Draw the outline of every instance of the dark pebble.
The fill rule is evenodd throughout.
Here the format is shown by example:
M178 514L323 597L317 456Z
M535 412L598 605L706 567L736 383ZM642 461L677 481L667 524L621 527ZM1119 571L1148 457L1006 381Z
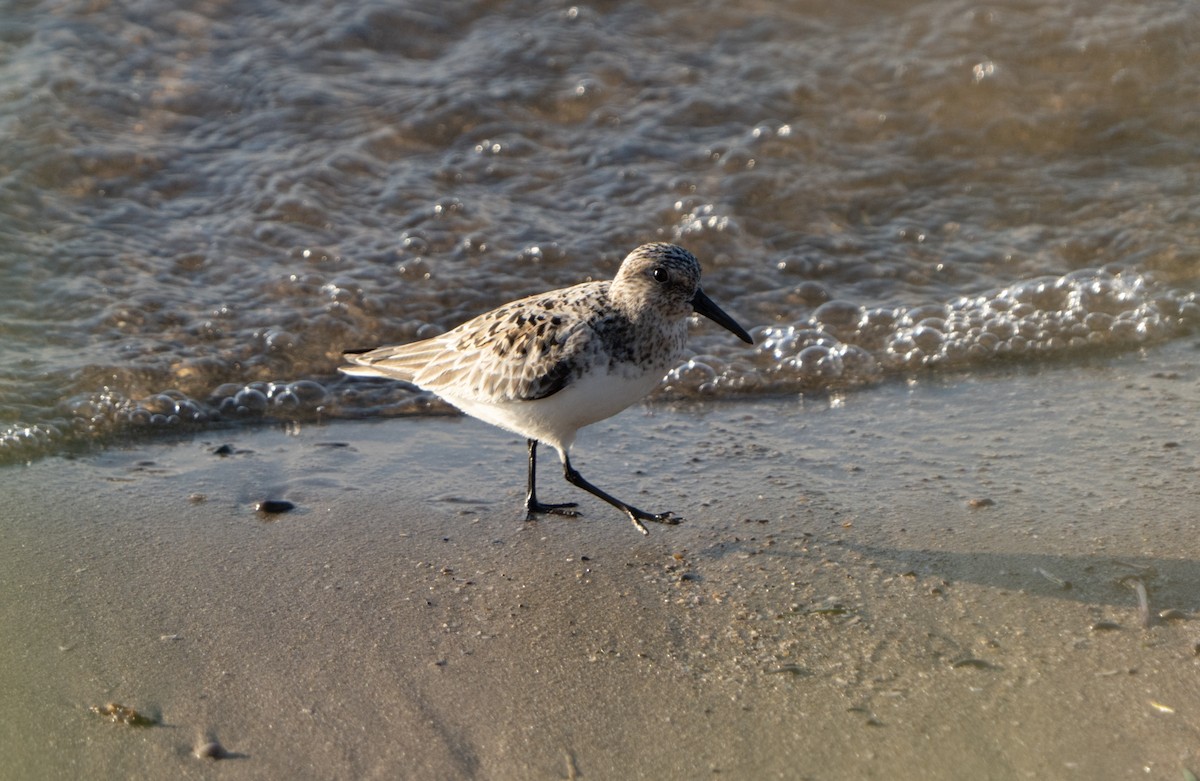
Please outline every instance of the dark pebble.
M285 500L266 500L256 504L255 508L258 512L268 514L277 514L289 512L295 508L294 504Z
M234 454L234 449L228 444L224 444L212 450L214 454L220 456L228 456Z
M228 757L228 752L219 742L215 741L207 741L196 746L193 752L196 757L200 759L207 759L218 760Z

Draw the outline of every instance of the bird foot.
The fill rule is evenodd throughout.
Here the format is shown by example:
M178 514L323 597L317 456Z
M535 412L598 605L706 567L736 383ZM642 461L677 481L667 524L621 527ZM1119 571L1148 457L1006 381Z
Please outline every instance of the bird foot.
M577 503L544 503L536 502L526 502L526 507L527 513L526 520L530 521L534 520L536 515L549 514L567 517L575 517L579 516L579 512L571 508L577 507Z
M682 519L671 512L653 514L642 511L636 508L628 507L626 510L634 526L644 535L648 536L648 531L641 521L646 521L668 525L678 525Z

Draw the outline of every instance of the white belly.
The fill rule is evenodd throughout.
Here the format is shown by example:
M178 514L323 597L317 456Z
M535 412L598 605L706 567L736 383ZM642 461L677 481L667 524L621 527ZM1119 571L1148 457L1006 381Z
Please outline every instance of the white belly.
M653 371L632 377L609 373L594 373L586 375L556 394L539 400L486 403L468 399L457 399L447 395L443 397L469 415L502 428L553 446L562 454L568 450L579 428L612 416L643 398L660 383L663 375Z

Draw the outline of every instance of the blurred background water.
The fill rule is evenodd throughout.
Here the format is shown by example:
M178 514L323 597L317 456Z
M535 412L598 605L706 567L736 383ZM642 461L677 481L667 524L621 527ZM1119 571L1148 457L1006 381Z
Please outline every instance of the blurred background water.
M24 461L77 444L244 420L332 418L445 411L441 404L400 384L343 379L335 371L341 350L428 337L514 297L611 275L629 249L652 239L683 243L702 260L707 292L757 336L751 349L710 324L696 327L692 358L666 378L660 397L836 392L937 372L980 372L1011 363L1051 372L1081 356L1104 356L1190 337L1200 316L1200 5L1188 0L1149 3L1028 0L904 2L533 2L206 0L183 7L160 0L0 0L0 462Z

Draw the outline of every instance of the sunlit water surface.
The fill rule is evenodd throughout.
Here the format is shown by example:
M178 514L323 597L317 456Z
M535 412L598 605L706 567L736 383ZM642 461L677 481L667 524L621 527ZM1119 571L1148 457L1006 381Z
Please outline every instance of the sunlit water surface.
M10 2L0 24L0 461L23 461L84 442L257 419L323 419L445 410L439 403L401 384L344 379L335 374L341 350L430 336L514 297L611 275L628 250L651 239L683 243L702 259L707 292L756 334L754 349L707 323L693 333L694 357L669 375L659 395L671 398L839 391L940 371L983 372L1008 362L1037 367L1189 337L1200 323L1200 6L1193 2L716 2L324 2L295 4L256 0L192 3Z

